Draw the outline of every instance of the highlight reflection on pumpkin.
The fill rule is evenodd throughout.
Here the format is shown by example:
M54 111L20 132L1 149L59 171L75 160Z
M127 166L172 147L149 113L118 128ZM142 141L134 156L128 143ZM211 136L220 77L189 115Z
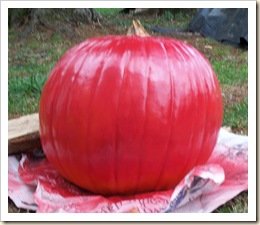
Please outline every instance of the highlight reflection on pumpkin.
M43 89L40 104L40 133L43 149L48 159L64 177L83 188L99 194L128 194L167 189L175 186L194 166L205 163L211 154L217 140L218 134L222 121L222 104L220 88L216 77L208 61L196 49L182 42L169 38L132 35L133 36L109 36L89 39L72 48L61 58L53 69Z

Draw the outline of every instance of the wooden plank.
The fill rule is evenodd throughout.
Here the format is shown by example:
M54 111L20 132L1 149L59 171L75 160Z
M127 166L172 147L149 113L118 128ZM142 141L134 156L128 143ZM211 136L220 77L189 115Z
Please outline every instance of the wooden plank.
M18 118L12 119L8 121L8 139L11 139L19 137L32 133L37 132L39 129L39 117L38 113L33 113L35 114L26 115Z
M42 148L41 145L39 133L39 118L38 113L34 113L36 114L32 114L13 119L9 120L8 123L8 154L15 154L37 150Z

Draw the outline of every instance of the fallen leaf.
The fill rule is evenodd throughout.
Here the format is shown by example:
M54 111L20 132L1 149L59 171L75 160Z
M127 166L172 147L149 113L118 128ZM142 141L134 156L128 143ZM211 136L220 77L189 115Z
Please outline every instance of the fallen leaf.
M208 49L212 49L213 47L209 45L205 45L204 48Z

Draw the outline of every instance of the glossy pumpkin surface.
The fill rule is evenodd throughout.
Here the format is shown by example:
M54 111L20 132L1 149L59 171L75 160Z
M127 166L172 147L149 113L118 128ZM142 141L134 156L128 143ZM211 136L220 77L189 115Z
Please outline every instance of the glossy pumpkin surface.
M211 154L216 143L222 120L222 104L220 88L216 77L208 61L194 48L182 42L168 38L152 37L142 37L134 36L108 36L87 40L72 48L61 58L53 69L44 86L40 102L40 135L44 151L48 159L64 177L81 187L98 194L128 194L172 188L195 166L206 162Z

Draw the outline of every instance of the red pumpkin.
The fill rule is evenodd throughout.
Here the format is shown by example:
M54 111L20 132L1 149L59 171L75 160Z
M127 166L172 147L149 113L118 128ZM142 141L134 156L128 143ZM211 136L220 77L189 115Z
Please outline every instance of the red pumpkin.
M208 61L195 48L180 41L168 38L158 37L141 37L133 34L132 36L108 36L87 40L69 50L58 62L52 71L43 89L40 104L40 134L43 148L47 158L65 178L83 188L99 194L128 194L173 188L194 166L205 163L213 151L222 121L222 104L220 88L216 77Z

